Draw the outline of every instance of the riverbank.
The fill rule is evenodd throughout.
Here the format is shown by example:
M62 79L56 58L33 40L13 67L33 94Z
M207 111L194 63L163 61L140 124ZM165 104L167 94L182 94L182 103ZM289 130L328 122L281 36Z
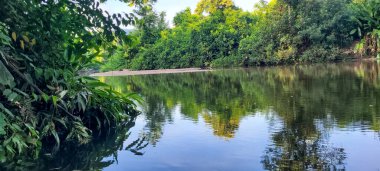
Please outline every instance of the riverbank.
M216 69L211 69L191 68L182 68L178 69L168 69L148 70L130 70L126 69L118 71L114 71L102 72L90 74L83 74L81 75L100 76L121 76L142 75L146 75L165 74L182 73L203 72L213 71ZM346 61L345 62L351 61L352 62L356 62L361 61L366 62L370 61L370 62L379 60L375 57L352 57L354 58L346 59L339 61L331 62L333 63ZM309 64L311 63L296 63L294 64L287 64L290 65ZM282 65L267 65L270 66L284 66ZM228 69L235 68L240 68L238 67L231 67ZM326 63L332 63L330 62L323 62ZM253 67L255 66L250 66Z
M119 76L138 75L147 75L162 74L181 73L201 72L213 71L210 69L192 68L183 68L181 69L169 69L151 70L137 70L139 71L128 70L114 71L104 72L92 74L89 76Z

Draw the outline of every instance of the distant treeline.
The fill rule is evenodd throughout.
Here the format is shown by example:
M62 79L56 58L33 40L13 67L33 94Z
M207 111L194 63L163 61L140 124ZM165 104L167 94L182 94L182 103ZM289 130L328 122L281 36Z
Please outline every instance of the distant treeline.
M219 67L240 66L271 65L300 62L311 62L332 61L344 58L346 56L352 56L354 51L358 55L375 56L379 53L380 17L380 0L281 0L261 1L254 6L251 12L244 11L236 6L232 0L201 0L194 12L188 8L175 15L173 28L169 28L165 20L165 13L158 13L154 11L153 4L137 9L136 13L142 17L136 24L136 30L130 34L130 44L120 45L116 52L111 58L105 58L101 70L112 70L125 68L136 69L150 69L196 67Z

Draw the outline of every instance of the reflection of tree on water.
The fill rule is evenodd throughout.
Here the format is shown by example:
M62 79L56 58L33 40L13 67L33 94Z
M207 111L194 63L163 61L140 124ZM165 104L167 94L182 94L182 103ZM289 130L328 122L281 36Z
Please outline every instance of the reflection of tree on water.
M141 93L147 99L147 105L144 109L148 123L147 128L152 143L156 143L162 134L162 128L171 118L174 108L178 106L182 115L197 122L200 116L213 129L214 135L226 138L233 138L235 133L238 129L241 119L250 113L274 111L283 122L282 130L274 133L272 137L273 146L268 147L263 159L263 163L266 169L280 168L285 170L296 169L302 170L311 168L324 170L343 166L342 162L345 158L344 149L328 146L328 130L333 127L348 127L356 123L361 127L365 127L374 131L380 132L380 106L375 103L380 100L380 92L379 65L374 63L362 63L360 64L349 64L309 65L248 69L250 70L225 70L206 73L197 73L185 74L144 76L110 79L106 82L120 82L113 85L128 85L124 91L133 91ZM316 124L317 120L322 121L320 127Z
M226 138L233 138L234 135L239 126L240 118L235 118L237 117L233 115L231 110L230 109L226 109L226 111L222 113L218 114L218 113L207 112L203 112L203 117L206 123L210 125L213 129L214 133L214 135Z
M18 170L22 171L27 170L61 170L65 171L80 170L101 170L113 164L118 161L118 151L123 150L129 151L136 155L141 155L143 154L142 150L149 144L144 136L138 139L125 146L124 143L129 137L131 133L129 131L135 124L135 120L134 118L118 128L110 130L106 133L101 133L93 139L90 143L83 145L78 145L73 143L61 144L61 147L53 154L51 148L46 149L42 149L41 156L37 159L34 160L29 157L23 157L0 166L0 170Z
M322 126L317 128L313 120L305 120L306 118L299 114L295 113L293 118L287 118L282 129L276 132L272 135L273 145L266 148L262 161L263 165L266 170L340 170L345 168L344 162L346 155L343 148L332 147L328 142L328 130Z
M264 71L271 74L270 81L267 82L272 89L265 93L269 98L273 97L273 101L277 101L277 103L273 103L274 109L282 119L284 123L282 130L275 132L272 137L273 145L266 149L262 162L265 169L272 170L337 170L344 169L345 154L344 149L338 147L334 147L328 144L328 137L329 129L336 124L340 127L345 127L353 124L355 127L368 127L373 130L379 132L380 119L379 115L380 107L374 105L380 96L379 65L372 63L361 63L353 66L347 65L333 65L321 66L319 65L310 67L306 66L294 67L293 71L289 71L289 67L276 70L278 71L266 69ZM317 125L316 120L322 121Z
M282 136L289 136L294 138L277 139L276 145L267 148L265 151L262 162L266 170L330 170L344 170L345 167L343 161L345 160L346 156L343 148L337 148L324 145L322 141L317 137L314 139L305 139L292 134L285 134L290 132L285 132Z
M240 120L253 105L251 104L252 100L248 100L241 98L242 90L240 83L235 81L233 77L222 77L218 75L199 73L197 74L180 74L175 77L168 75L159 75L140 77L131 77L130 80L124 80L128 82L120 85L134 85L129 87L136 87L132 91L138 91L142 93L144 97L153 99L164 108L159 111L153 112L154 111L149 112L164 115L160 117L168 118L166 112L170 110L169 117L175 107L180 106L180 111L185 117L198 122L199 117L202 117L214 130L215 135L221 136L227 138L233 137L234 133L238 128L238 124ZM156 104L150 104L148 101L149 108L153 108L158 109ZM227 85L226 82L232 83ZM157 120L159 122L165 120ZM220 91L221 88L225 91Z
M335 64L325 65L276 67L270 68L259 68L248 70L232 70L216 71L208 73L192 73L188 74L136 76L119 78L107 78L106 81L125 91L140 92L148 101L146 109L148 123L147 129L157 133L154 137L159 138L159 132L163 132L160 126L169 120L174 107L180 105L180 110L183 115L196 121L200 115L214 130L215 135L231 138L238 128L240 120L248 113L267 110L268 106L275 106L278 113L283 114L290 104L286 103L293 95L300 107L304 109L306 113L311 113L308 117L322 119L330 111L340 126L345 126L357 119L366 120L372 129L380 131L380 122L378 118L380 111L380 105L374 105L373 102L380 101L380 80L378 79L379 67L376 63L361 63L359 64ZM369 105L374 106L369 109Z
M163 127L166 122L171 122L172 120L171 110L161 101L160 101L158 97L153 96L149 96L147 97L146 97L145 101L147 105L143 105L142 107L142 111L144 114L145 119L147 123L146 122L145 130L143 135L148 138L148 139L153 146L155 146L157 142L161 137L163 133Z

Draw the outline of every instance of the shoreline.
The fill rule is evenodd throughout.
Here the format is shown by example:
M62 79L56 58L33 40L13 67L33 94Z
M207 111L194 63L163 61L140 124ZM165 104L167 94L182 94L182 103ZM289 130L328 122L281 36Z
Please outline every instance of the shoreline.
M181 68L179 69L168 69L148 70L130 70L126 69L118 71L114 71L102 72L90 74L90 76L95 76L93 77L102 76L124 76L143 75L147 75L168 74L185 73L204 72L215 71L215 69L211 69L191 68ZM332 62L317 62L320 63L331 63L350 62L363 62L374 61L378 60L377 58L373 57L364 57L360 58L355 58ZM269 65L264 67L281 66L285 66L283 65ZM232 69L236 67L230 67L232 68L228 68L228 69ZM309 64L307 63L298 63L301 64ZM290 64L293 65L299 65L297 64ZM263 67L261 66L255 66L258 67ZM238 67L236 68L241 68L239 67Z
M142 75L148 75L165 74L184 73L203 72L214 71L211 69L191 68L183 68L181 69L167 69L149 70L137 70L135 71L126 69L124 70L116 71L112 71L96 73L89 75L92 76L123 76Z

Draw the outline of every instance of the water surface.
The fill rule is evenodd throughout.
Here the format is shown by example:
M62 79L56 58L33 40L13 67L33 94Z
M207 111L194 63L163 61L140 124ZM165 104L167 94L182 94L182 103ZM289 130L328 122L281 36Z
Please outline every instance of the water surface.
M116 90L125 93L136 92L142 96L145 101L138 107L143 113L123 129L109 137L100 138L92 143L79 149L70 149L47 159L43 157L39 164L39 168L81 169L85 170L94 169L114 171L129 170L294 170L380 170L380 65L374 62L325 64L219 70L209 72L117 77L99 77L103 81L113 85Z
M144 156L133 156L129 151L119 151L118 156L119 162L104 169L107 170L273 170L277 169L290 170L320 169L325 170L380 170L380 164L380 95L379 65L371 62L358 63L324 64L259 68L250 69L218 70L213 72L102 78L121 92L138 92L146 101L140 106L143 113L132 131L148 138L150 145L143 149Z

